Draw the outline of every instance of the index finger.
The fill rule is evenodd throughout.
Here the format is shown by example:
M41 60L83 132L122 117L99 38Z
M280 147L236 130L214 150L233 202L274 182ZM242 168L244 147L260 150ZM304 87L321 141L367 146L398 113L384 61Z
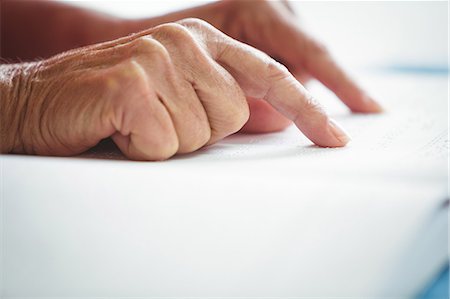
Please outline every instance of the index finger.
M231 39L228 37L216 45L216 61L226 69L236 80L247 96L265 100L271 104L274 108L293 121L300 130L312 141L319 146L330 147L335 147L344 146L350 139L343 129L333 120L329 118L317 102L311 95L290 73L287 68L277 62L262 52L247 45Z

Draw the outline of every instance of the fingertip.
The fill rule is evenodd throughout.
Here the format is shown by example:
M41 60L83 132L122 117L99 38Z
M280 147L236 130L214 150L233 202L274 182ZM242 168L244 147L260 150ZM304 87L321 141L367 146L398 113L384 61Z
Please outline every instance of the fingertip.
M371 97L366 95L363 95L361 99L358 101L358 105L354 105L350 107L351 111L355 113L383 113L385 110L381 104L377 101Z
M342 147L349 143L351 139L350 135L334 120L326 116L324 117L319 117L314 120L306 122L303 120L299 120L295 122L296 126L305 134L305 136L318 146L323 147Z
M338 143L337 147L344 146L349 142L351 141L351 137L350 136L342 126L338 124L335 120L331 119L329 119L328 124L328 126L331 132L334 136Z
M377 101L374 99L370 97L369 98L369 102L371 103L372 113L383 113L385 110L383 106Z

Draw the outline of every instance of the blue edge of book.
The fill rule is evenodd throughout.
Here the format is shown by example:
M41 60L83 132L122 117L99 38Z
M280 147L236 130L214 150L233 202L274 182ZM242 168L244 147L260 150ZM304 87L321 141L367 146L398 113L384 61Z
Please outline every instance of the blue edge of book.
M441 272L436 279L432 282L431 283L428 288L426 288L424 292L417 297L417 299L438 299L445 298L445 299L449 298L449 268L447 265Z
M377 70L382 72L397 73L407 73L424 75L428 75L449 76L449 68L447 63L440 65L401 65L394 64L376 67L372 70ZM423 292L416 297L416 299L439 299L443 298L448 299L449 298L449 266L447 265L442 270L433 281L430 282Z

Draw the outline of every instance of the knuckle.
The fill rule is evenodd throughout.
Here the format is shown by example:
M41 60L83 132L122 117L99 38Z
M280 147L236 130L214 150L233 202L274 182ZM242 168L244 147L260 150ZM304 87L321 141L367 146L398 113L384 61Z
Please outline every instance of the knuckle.
M156 47L157 46L155 42L150 38L147 36L141 36L131 41L130 44L133 49L139 51L153 51Z
M170 56L168 52L164 46L154 39L148 36L142 36L132 41L130 44L134 55L145 55L147 58L150 57L155 60L160 61L166 62L170 61Z
M313 95L308 95L305 100L304 105L304 109L308 111L321 113L324 111L322 107L315 97L311 96Z
M204 42L200 35L196 34L189 29L182 25L177 23L170 23L159 26L157 29L152 35L155 39L159 40L163 44L167 46L170 51L175 51L176 55L181 55L184 59L185 63L189 63L191 65L195 65L194 61L201 60L201 62L196 65L201 65L205 62L204 58L205 54L202 48L205 48Z
M149 98L153 92L150 88L147 76L141 66L135 61L128 61L116 66L113 69L109 70L107 74L102 76L103 87L106 91L102 94L106 98L110 98L107 102L108 108L104 110L114 119L114 125L123 129L124 132L128 132L131 125L132 119L124 118L123 116L128 113L136 113L140 111L149 111Z
M112 69L103 81L105 86L108 90L115 91L122 93L126 92L130 90L134 93L141 94L147 90L147 77L144 70L142 68L136 61L128 61L119 65L118 65Z
M208 50L206 41L201 34L196 34L194 30L189 29L178 23L170 23L159 26L158 29L151 35L157 40L167 47L167 51L173 54L173 64L183 70L188 78L192 79L210 72L212 63Z
M132 46L134 53L129 59L129 62L137 67L141 69L141 74L152 77L151 75L146 75L147 73L152 74L157 73L161 76L165 77L168 79L173 77L174 71L174 67L171 55L164 45L163 45L156 40L148 36L144 37L141 37L133 41L133 46Z
M266 88L260 96L261 99L266 99L272 96L273 88L283 86L284 89L291 84L292 75L286 67L273 59L270 59L267 64L266 73L264 77L265 78L264 85Z
M308 94L304 101L302 106L300 110L294 119L295 123L298 119L307 115L314 121L316 126L319 127L326 126L328 121L328 119L327 115L325 111L321 105L312 95Z
M178 23L168 23L159 26L155 28L154 32L151 35L161 39L168 39L172 41L173 43L177 42L181 43L185 43L193 40L193 36L192 35L186 27Z
M275 82L286 79L286 78L290 76L290 73L287 67L273 59L270 59L270 60L267 65L267 76L266 76L270 82Z
M212 25L205 21L201 19L197 18L186 18L176 22L179 24L185 27L196 29L208 29L213 26Z

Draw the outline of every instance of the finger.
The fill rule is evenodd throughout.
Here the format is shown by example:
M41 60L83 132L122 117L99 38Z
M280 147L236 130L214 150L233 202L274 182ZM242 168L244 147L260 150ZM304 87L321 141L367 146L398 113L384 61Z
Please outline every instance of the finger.
M178 141L176 132L169 114L165 107L159 100L157 94L150 88L145 72L139 64L134 62L120 64L115 69L117 73L117 80L124 89L114 100L115 105L114 114L112 122L117 132L111 137L122 152L129 158L135 160L162 160L167 159L176 153L178 149ZM114 82L110 84L114 87Z
M196 80L196 92L207 112L209 121L211 128L211 138L208 144L214 143L240 130L248 120L250 115L249 107L244 94L238 84L229 73L222 69L222 67L213 61L209 65L197 70L198 76Z
M165 88L160 89L161 94L160 99L166 108L170 115L177 133L179 145L178 153L190 153L202 147L210 141L212 134L207 114L194 89L190 83L181 78L175 83L166 84Z
M180 75L180 71L174 62L178 59L176 53L170 53L164 45L152 37L144 36L133 41L134 46L141 49L141 54L135 58L145 71L150 79L152 86L156 86L159 100L165 107L170 115L177 133L179 145L178 148L178 153L185 153L192 152L203 146L210 140L211 134L210 126L206 112L190 82ZM152 59L149 59L149 54L145 55L146 51L152 53Z
M178 73L183 75L185 80L191 83L195 88L195 92L201 105L203 105L209 124L211 130L208 145L240 130L249 117L249 109L244 95L234 78L209 56L191 33L184 27L178 24L167 24L156 27L151 36L164 45L169 53Z
M210 25L204 24L216 36L208 39L215 42L208 45L214 59L226 69L235 79L248 97L260 98L265 100L286 117L292 120L305 135L316 144L320 146L334 147L343 146L349 141L348 135L334 121L330 120L319 105L302 85L291 75L287 69L265 54L249 46L229 38Z
M341 129L337 125L334 121L331 121L320 106L303 86L289 73L287 69L266 55L244 44L240 44L233 47L229 47L224 50L219 57L219 60L238 82L243 89L247 96L261 98L267 101L285 116L293 121L304 134L317 145L334 147L345 145L349 140L347 134Z
M304 66L308 72L336 94L353 112L372 113L380 112L383 110L381 106L364 91L336 62L324 47L311 39L306 38L307 42L306 51L306 55L304 61Z

